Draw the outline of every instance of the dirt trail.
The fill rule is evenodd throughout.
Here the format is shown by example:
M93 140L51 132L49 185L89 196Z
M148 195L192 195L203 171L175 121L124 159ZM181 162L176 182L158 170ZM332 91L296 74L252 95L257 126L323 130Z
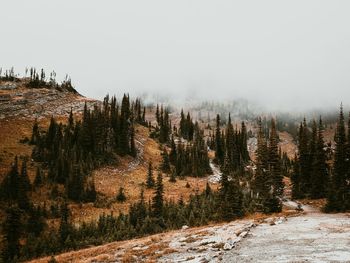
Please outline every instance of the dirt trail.
M273 225L266 223L262 224L251 230L250 234L232 250L224 253L222 262L321 262L350 262L350 214L323 214L316 209L309 206L302 206L306 214L296 217L292 217L279 224ZM292 206L297 204L288 200L287 205Z

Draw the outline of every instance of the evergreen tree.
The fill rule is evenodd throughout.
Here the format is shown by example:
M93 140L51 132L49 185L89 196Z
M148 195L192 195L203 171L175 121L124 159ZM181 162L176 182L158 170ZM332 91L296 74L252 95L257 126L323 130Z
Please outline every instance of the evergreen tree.
M12 206L7 209L6 215L7 213L6 219L3 226L4 230L4 235L6 243L5 244L4 254L3 257L6 262L16 262L20 255L20 242L22 224L21 221L21 210L16 206Z
M159 106L157 103L156 110L156 120L159 126L160 122L160 117Z
M155 191L152 204L152 213L154 217L158 218L162 218L163 214L163 194L164 190L163 189L162 175L159 171L157 178L157 179L155 187Z
M175 169L171 172L169 181L174 183L175 181L176 183L176 173Z
M260 117L258 120L258 128L256 158L256 171L253 184L254 191L256 194L258 199L262 200L266 197L264 196L268 191L269 193L268 174L268 166L267 168L268 160L268 151L266 139L263 131L261 119Z
M314 199L322 198L326 197L327 192L328 180L329 180L328 175L328 170L326 162L326 154L324 150L323 127L322 119L320 117L318 128L317 140L315 146L315 150L314 157L312 165L311 178L312 185L311 192L311 198L316 198Z
M135 142L135 137L134 139L135 135L134 126L132 126L130 130L130 155L134 157L136 157L137 153Z
M124 94L122 101L121 112L120 117L120 121L119 148L119 152L122 154L126 154L130 152L129 139L128 140L129 134L129 129L130 121L129 119L130 115L130 111L129 107L130 107L129 101L129 97Z
M34 180L34 186L36 187L40 187L42 184L44 180L43 181L43 177L41 169L39 166L37 166L35 179Z
M335 137L335 141L336 145L333 172L331 180L330 190L328 195L326 209L329 211L344 211L346 208L347 199L346 201L347 193L347 178L348 166L346 150L346 142L345 123L343 111L343 107L341 105L340 112Z
M148 171L146 183L147 188L153 188L155 183L154 181L153 174L152 162L149 162Z
M17 200L18 196L19 187L20 177L18 170L18 157L16 156L11 166L11 169L7 175L4 179L1 184L1 193L3 198L7 200L13 200L13 201Z
M300 166L297 154L295 154L294 160L293 171L291 176L292 188L292 199L297 199L301 197L302 196L300 184L300 176L301 178L300 171Z
M40 140L40 136L38 124L37 120L36 118L33 126L32 133L32 134L30 142L31 144L35 144Z
M61 207L61 217L59 229L60 240L62 245L64 244L71 233L71 229L72 227L69 220L70 216L70 212L68 206L66 202L64 202Z
M116 200L121 203L126 201L126 197L124 193L124 188L121 187L120 186L119 191L116 197Z
M172 135L171 142L171 148L169 156L169 161L173 164L175 164L177 159L177 152L176 145L174 139L174 138Z
M166 149L163 149L162 154L162 161L161 168L162 172L166 173L170 173L171 167L170 168L170 163L169 156Z
M280 158L278 152L278 145L279 139L276 128L275 120L273 118L271 121L271 129L269 139L269 149L268 147L269 154L269 158L268 162L269 168L269 172L271 177L273 188L274 193L277 197L281 198L283 194L283 190L284 186L283 181L283 176L281 172Z
M239 217L243 216L243 197L239 183L239 179L230 172L230 168L229 159L226 155L225 162L225 168L223 169L223 173L221 178L220 197L220 213L223 220L227 221L235 219Z
M269 143L268 147L267 144L262 127L261 119L259 117L258 124L259 128L258 135L258 146L256 154L257 159L256 164L257 167L254 182L254 191L256 194L257 203L260 207L258 209L266 213L281 212L281 203L280 198L283 192L283 184L278 151L278 138L274 120L271 121L271 130L269 138Z
M308 129L305 118L304 121L300 124L299 135L299 152L300 174L300 196L297 198L303 198L309 193L311 188L310 173L311 168L310 159L309 137L309 133Z
M241 150L241 154L244 161L246 162L250 160L248 149L247 143L248 137L247 130L246 126L244 122L242 122L241 125L241 136L240 140Z
M220 116L218 115L217 114L216 121L216 131L215 140L216 142L215 146L216 152L215 154L216 162L220 164L223 164L224 160L224 149L222 139L220 126L221 126L220 120Z

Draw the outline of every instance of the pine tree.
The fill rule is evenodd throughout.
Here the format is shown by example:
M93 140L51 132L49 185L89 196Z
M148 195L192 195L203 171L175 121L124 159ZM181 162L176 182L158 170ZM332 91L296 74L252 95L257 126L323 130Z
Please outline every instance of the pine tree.
M5 262L16 262L20 255L19 256L20 250L20 242L22 224L21 221L21 211L18 207L14 206L11 206L7 211L7 215L6 219L4 223L4 235L6 243L5 246L3 258L4 258Z
M153 188L155 183L154 181L153 174L152 162L149 162L148 171L146 183L147 188Z
M256 172L254 177L253 186L254 191L257 196L259 200L260 206L263 202L264 198L266 198L266 193L268 193L270 189L269 190L268 177L268 169L267 165L268 161L268 151L266 139L263 131L262 126L261 118L259 118L258 121L258 128L256 158Z
M120 122L119 147L119 151L122 155L130 153L129 138L129 128L130 118L129 120L130 114L130 110L129 97L124 94L122 101L121 111L120 118Z
M18 196L19 186L20 176L18 170L18 157L16 156L13 163L12 162L11 168L7 175L4 179L1 184L1 193L2 197L6 200L13 200L13 201L17 200Z
M25 181L21 176L19 181L18 186L17 200L19 208L25 210L25 211L29 210L30 206L30 201L28 197L28 186Z
M283 192L283 184L278 151L278 138L274 120L271 121L271 130L269 138L269 143L268 147L267 144L262 127L261 119L259 117L258 124L259 128L258 135L258 146L256 154L257 159L256 164L257 168L254 180L254 192L256 193L257 203L260 207L259 209L265 213L281 212L281 205L280 198Z
M236 153L236 149L237 151L234 139L234 132L233 127L231 121L231 117L229 113L228 122L228 123L226 127L226 155L228 158L228 163L225 165L227 165L231 168L229 169L232 170L236 168L237 166L236 162L235 164L234 156L237 152Z
M293 171L291 176L292 188L292 199L298 199L302 196L300 184L300 166L297 154L295 154L293 167Z
M43 182L43 178L41 168L38 166L37 166L35 179L34 180L34 186L37 187L41 186Z
M343 107L341 105L340 112L335 137L335 141L336 145L333 172L331 180L330 190L328 195L326 209L329 211L343 211L347 208L345 207L347 200L346 201L347 194L347 169L348 164L346 158L346 144L345 123L343 111Z
M310 175L311 168L310 159L309 137L309 133L308 129L305 118L304 121L300 124L299 135L299 152L300 174L300 197L298 198L303 198L309 193L311 188Z
M208 197L212 194L212 190L208 182L206 183L205 196Z
M161 167L162 172L166 173L170 173L171 167L170 168L170 163L169 156L166 149L163 149L162 154L162 160L163 158L162 162Z
M120 186L119 191L116 197L116 200L121 203L126 201L126 197L124 193L124 188L121 187Z
M175 169L171 172L169 181L174 183L175 181L176 183L176 173Z
M22 186L23 188L26 192L30 190L31 188L31 184L28 176L27 169L27 163L26 158L25 161L24 159L22 163L21 174L21 178L20 176L21 180L20 181L22 182L23 186Z
M187 139L187 134L188 134L186 122L185 116L183 110L184 109L181 109L180 120L180 131L179 129L180 136L186 139Z
M347 184L346 195L345 200L346 198L346 205L345 203L346 210L350 210L350 114L349 112L348 127L347 145L347 178L346 176Z
M235 176L234 177L231 170L230 172L230 168L229 159L226 155L225 163L221 179L221 184L219 197L220 199L220 213L223 220L228 221L243 216L243 197L239 183L239 179Z
M162 175L159 171L157 178L156 184L155 187L155 191L152 204L152 213L154 217L158 218L162 218L163 214L163 190L164 192L163 188Z
M269 149L268 147L269 155L269 161L268 159L269 167L269 172L271 177L273 188L274 193L277 197L281 198L283 194L283 190L284 186L283 181L283 176L281 172L280 158L278 152L278 145L279 139L276 128L275 120L273 118L271 121L271 128L269 140Z
M215 156L217 163L221 164L222 165L224 161L224 150L223 143L222 139L220 126L221 126L219 113L216 118L216 133L215 137L216 145L215 147L216 151Z
M38 123L36 118L32 129L32 134L30 142L32 144L36 144L40 139L40 137L39 128Z
M244 161L246 162L250 160L250 156L249 155L247 143L248 137L247 130L246 126L244 122L242 122L241 125L241 154Z
M326 155L324 150L323 127L322 119L320 117L318 128L317 140L315 146L315 151L312 165L311 178L312 185L311 192L311 198L317 199L326 197L328 185L328 170L326 162Z
M61 207L61 217L59 229L60 238L61 244L64 244L67 239L71 233L71 225L69 220L70 216L70 212L68 206L66 202L64 202Z
M159 106L157 103L156 110L156 120L158 124L159 126L160 124L160 117Z
M171 142L171 148L169 156L169 160L171 164L175 165L177 158L177 152L176 145L174 139L174 138L172 135Z
M137 153L135 142L135 137L134 139L135 135L134 126L132 126L130 130L130 155L134 157L136 157Z

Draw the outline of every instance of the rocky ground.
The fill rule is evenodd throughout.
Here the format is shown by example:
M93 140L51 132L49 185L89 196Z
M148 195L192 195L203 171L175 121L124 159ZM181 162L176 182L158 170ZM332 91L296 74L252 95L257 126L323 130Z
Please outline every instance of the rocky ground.
M222 262L350 262L350 214L324 214L315 209L311 209L305 205L306 213L300 216L290 218L281 224L271 225L267 223L261 224L252 230L247 238L241 241L236 248L224 253L222 258Z
M57 256L58 262L170 262L266 262L350 262L350 214L323 214L318 209L308 206L302 206L305 212L278 215L265 218L257 218L237 220L229 223L189 229L186 225L181 230L128 241L111 243L106 245L64 254ZM291 211L297 208L298 204L288 200L284 206ZM47 262L48 258L34 261L37 262Z
M27 118L44 118L50 116L61 116L69 114L71 108L75 113L83 111L85 101L91 107L98 102L98 101L84 97L76 93L65 91L60 91L56 89L40 88L26 88L23 82L18 82L14 83L11 82L7 83L1 83L0 88L0 119L3 119L11 117Z

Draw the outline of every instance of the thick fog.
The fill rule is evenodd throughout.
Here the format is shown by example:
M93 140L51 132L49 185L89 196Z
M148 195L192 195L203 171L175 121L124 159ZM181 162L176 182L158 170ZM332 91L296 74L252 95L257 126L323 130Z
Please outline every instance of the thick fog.
M67 72L71 77L78 91L87 96L101 98L107 93L118 94L125 92L133 94L151 93L160 96L167 94L180 101L186 99L233 99L241 97L261 103L273 109L303 109L317 107L338 106L341 101L350 105L350 1L323 1L319 0L299 1L210 1L206 0L148 1L141 0L109 1L64 0L50 1L12 1L2 1L0 20L1 30L0 53L0 66L6 68L13 67L22 74L26 66L55 70L62 79Z

